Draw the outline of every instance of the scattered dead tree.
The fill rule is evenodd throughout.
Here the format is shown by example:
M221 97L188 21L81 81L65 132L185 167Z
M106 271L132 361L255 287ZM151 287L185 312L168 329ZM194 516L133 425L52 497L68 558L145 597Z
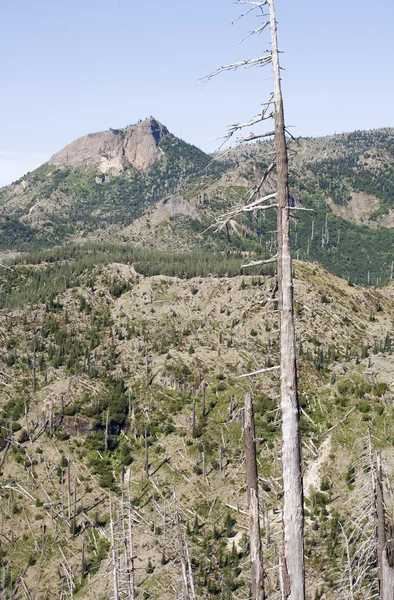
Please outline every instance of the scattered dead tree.
M129 484L128 495L128 508L127 512L128 522L128 563L129 585L129 600L135 600L135 575L134 554L133 531L133 522L131 512L131 505L130 488Z
M119 600L119 576L118 571L117 550L115 534L115 530L113 516L111 496L109 500L110 506L110 530L111 552L112 565L113 585L113 600Z
M375 597L384 598L383 591L383 569L385 544L381 539L385 538L383 505L379 504L383 501L383 487L378 491L382 482L380 466L376 469L377 464L372 452L370 435L357 460L350 465L349 469L354 472L354 488L350 497L344 506L344 513L339 522L341 531L342 553L337 566L339 575L338 590L338 597L342 599L365 597Z
M380 453L378 453L376 457L375 470L373 481L375 501L375 518L376 524L377 558L379 594L380 599L383 600L385 583L383 577L383 568L384 552L386 544L385 519L384 497L383 490L383 478Z
M253 600L265 600L264 577L261 540L260 535L260 526L258 484L258 479L256 453L254 414L252 400L251 396L248 393L245 397L244 429L246 472L249 512L250 556L251 564L252 594Z
M269 26L271 34L271 52L262 56L221 67L206 78L206 81L222 72L234 70L243 67L272 65L273 81L273 90L259 115L244 123L239 123L231 126L226 141L237 132L273 117L275 126L274 130L267 133L245 135L238 139L238 143L274 136L275 157L258 185L253 188L243 202L221 217L216 224L218 230L223 230L236 217L245 213L275 209L277 216L277 256L247 264L244 268L277 261L280 326L280 353L282 428L283 509L283 575L284 597L290 600L305 600L304 539L304 510L301 456L300 413L298 399L293 296L292 261L290 249L290 211L297 208L291 206L288 183L288 157L282 93L274 0L237 0L237 4L246 5L246 9L237 19L256 11L263 21L260 27L252 31L249 35L260 33ZM274 168L276 172L276 189L265 195L260 194L271 178ZM263 369L252 374L262 373Z
M382 597L381 595L382 600L394 600L394 529L391 524L389 531L389 539L384 548L381 556L382 562L382 578L383 584Z
M394 529L391 522L388 528L388 540L386 543L386 523L383 474L382 463L380 453L376 453L374 485L375 505L375 515L376 529L375 527L377 550L377 563L378 573L379 595L380 600L394 600Z
M187 542L182 534L181 530L179 512L175 492L174 493L174 499L175 521L177 532L179 548L179 554L181 563L182 577L183 600L196 600L193 576L191 565L190 556Z

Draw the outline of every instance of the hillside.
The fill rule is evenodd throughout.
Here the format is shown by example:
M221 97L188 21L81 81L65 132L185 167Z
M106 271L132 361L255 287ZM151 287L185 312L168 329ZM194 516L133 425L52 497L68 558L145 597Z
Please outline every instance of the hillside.
M359 131L318 138L301 138L289 140L290 164L295 192L315 191L317 187L323 194L334 214L359 224L366 224L372 226L393 227L394 143L394 129L387 128L368 131ZM272 150L271 142L235 148L225 158L245 162L261 162L268 165Z
M106 600L113 597L114 563L122 598L127 597L130 545L132 538L137 598L175 598L180 590L179 531L175 523L178 508L181 537L186 540L198 598L244 598L249 592L249 560L243 440L241 429L244 393L251 392L255 405L263 513L263 534L269 598L278 598L278 555L280 543L280 415L278 411L278 372L248 377L239 376L277 363L278 345L275 281L272 275L238 276L234 258L209 263L206 254L199 257L201 274L196 277L196 260L184 253L159 260L148 253L121 258L120 250L108 249L105 261L98 246L46 252L19 259L10 270L1 270L0 333L5 342L1 357L1 540L2 598L33 595L38 600L57 597ZM381 451L385 475L388 518L393 517L391 489L394 483L392 357L393 287L365 290L335 277L317 265L295 261L295 299L307 515L306 540L307 573L310 598L347 599L346 540L341 531L349 532L365 489L364 473L369 481L368 444ZM374 588L374 563L372 559L359 585L358 597L366 599ZM361 537L353 539L353 552L371 535L371 511L360 517ZM182 279L168 275L170 267L179 269L183 256ZM151 265L157 269L155 276L142 275ZM217 278L214 272L229 273Z
M125 240L122 231L149 207L197 179L207 178L207 168L210 175L220 174L227 168L226 163L211 165L211 158L194 146L186 143L169 133L165 127L154 119L150 118L133 126L89 135L75 141L59 152L41 167L10 186L0 190L1 249L5 250L49 246L75 240L98 239Z
M271 253L275 247L275 215L249 213L223 233L214 233L212 226L218 216L236 204L244 202L251 185L256 185L272 159L272 142L240 146L223 154L210 156L174 136L155 119L150 118L125 128L92 134L75 141L52 157L49 162L12 185L0 190L0 251L17 251L91 240L103 242L126 242L136 246L167 250L207 250L260 252ZM367 285L390 281L393 271L394 129L381 129L317 138L289 140L291 193L297 206L313 211L295 213L292 222L292 245L296 258L318 262L335 274L356 283Z

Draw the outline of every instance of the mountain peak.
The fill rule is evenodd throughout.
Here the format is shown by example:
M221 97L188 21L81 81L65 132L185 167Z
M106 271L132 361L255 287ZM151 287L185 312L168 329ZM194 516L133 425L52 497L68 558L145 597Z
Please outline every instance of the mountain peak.
M151 117L123 130L124 134L124 155L130 164L143 171L151 166L162 157L162 152L159 147L159 143L161 139L169 134L168 129L154 118Z
M129 164L141 171L148 169L158 160L162 157L162 151L159 146L159 142L163 137L171 135L166 127L154 118L150 117L133 125L120 129L112 129L105 131L86 135L76 140L51 157L48 162L59 167L71 167L84 168L90 166L96 166L103 174L119 175L124 169Z

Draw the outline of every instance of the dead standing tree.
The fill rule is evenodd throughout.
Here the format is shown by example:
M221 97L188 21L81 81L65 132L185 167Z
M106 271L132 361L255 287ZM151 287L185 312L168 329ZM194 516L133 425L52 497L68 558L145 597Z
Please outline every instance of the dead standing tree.
M238 143L274 136L275 159L261 179L260 183L253 188L247 200L219 219L218 230L224 229L236 216L246 213L275 208L277 215L277 230L278 254L267 261L256 261L244 267L277 261L280 322L280 360L281 384L282 438L283 500L283 559L282 563L283 595L288 600L305 600L304 539L304 517L301 457L300 414L298 401L293 296L292 262L290 248L290 209L291 209L288 185L288 158L281 83L274 0L237 0L237 4L247 5L247 9L238 18L257 10L264 20L260 27L250 32L247 36L260 33L269 26L271 33L271 52L266 55L232 64L222 67L210 75L206 79L225 71L234 70L243 67L272 65L274 89L259 115L244 123L239 123L230 127L226 140L230 139L235 133L274 117L275 130L260 134L250 134L237 139ZM261 197L261 191L276 167L276 191ZM265 11L268 6L268 15Z
M379 596L381 600L384 600L384 590L385 584L383 574L384 551L386 543L385 520L384 494L383 491L383 476L381 462L381 457L379 453L377 453L376 458L373 465L374 469L373 478L373 489L374 495L375 515L376 527L375 525L377 548L377 562L378 574Z
M375 529L377 550L377 557L379 596L380 600L394 600L394 530L392 524L389 525L389 539L386 543L386 522L384 496L383 473L380 453L376 453L376 461L373 466L375 470L373 481L375 501L375 517L376 525Z
M250 550L252 589L252 594L253 600L265 600L264 577L260 531L259 501L258 490L258 479L256 455L255 426L252 399L248 393L245 398L244 431L246 472L249 512Z
M382 600L394 600L394 532L393 527L390 527L390 538L385 547L382 554L382 569L383 587Z
M285 596L293 600L302 600L305 596L304 551L304 518L301 458L300 417L298 399L293 294L292 264L290 248L290 208L288 182L288 161L282 96L280 78L279 55L277 45L276 20L273 0L269 0L274 84L275 120L275 140L277 175L277 193L278 251L278 280L280 323L281 404L282 412L282 461L284 492L283 513L284 539L284 576Z
M339 599L376 598L383 600L394 600L393 596L388 596L384 594L394 593L394 588L389 592L385 581L388 571L383 567L387 564L386 557L385 512L383 492L383 477L379 454L375 456L372 447L372 438L370 432L368 438L360 441L363 445L359 453L357 460L349 465L349 473L354 473L353 490L351 496L343 505L343 513L340 518L339 524L341 531L340 542L337 546L338 558L337 568L338 582L336 594Z

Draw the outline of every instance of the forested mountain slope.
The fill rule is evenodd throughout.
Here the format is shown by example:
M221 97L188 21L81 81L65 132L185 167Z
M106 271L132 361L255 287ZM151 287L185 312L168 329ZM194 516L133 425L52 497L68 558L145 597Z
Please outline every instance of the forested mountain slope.
M143 213L146 208L198 178L206 177L208 165L210 174L219 173L226 169L226 163L212 165L210 157L194 146L186 143L169 133L167 129L154 119L150 118L133 126L89 135L74 142L55 155L41 167L10 186L0 190L0 202L2 206L2 249L21 249L33 246L39 247L92 237L98 239L107 238L123 240L121 231Z
M246 199L250 186L257 184L272 159L272 142L247 145L211 156L175 137L155 119L151 118L126 128L91 134L74 142L52 157L48 163L0 191L0 249L4 251L49 247L67 242L82 242L87 240L128 242L134 245L168 250L205 249L273 252L275 248L275 219L273 215L250 213L223 233L214 233L212 226L218 216ZM317 261L337 275L361 284L385 282L392 278L394 170L394 134L391 128L316 138L289 139L292 196L296 205L313 211L295 213L292 223L292 242L295 255L306 260Z

